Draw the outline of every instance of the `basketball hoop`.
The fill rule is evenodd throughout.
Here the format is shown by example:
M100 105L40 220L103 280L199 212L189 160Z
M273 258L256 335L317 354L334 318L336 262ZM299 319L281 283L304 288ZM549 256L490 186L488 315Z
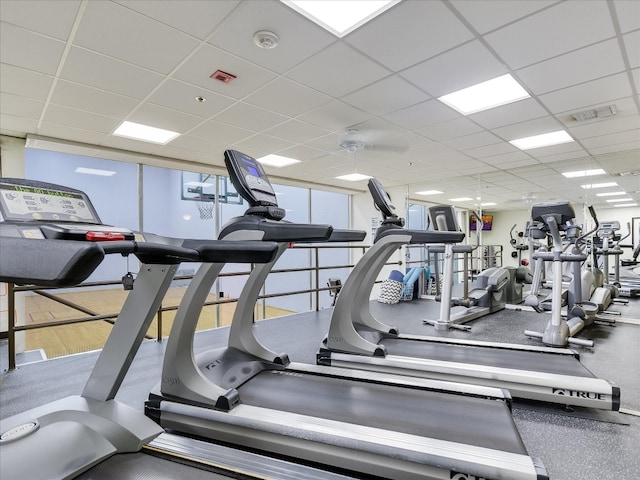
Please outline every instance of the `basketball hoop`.
M207 220L213 218L213 203L205 201L196 201L197 206L200 214L200 219Z

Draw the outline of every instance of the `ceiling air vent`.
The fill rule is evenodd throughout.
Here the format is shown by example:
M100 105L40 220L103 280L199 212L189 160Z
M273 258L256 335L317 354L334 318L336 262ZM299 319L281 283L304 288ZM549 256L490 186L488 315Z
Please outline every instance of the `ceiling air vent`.
M598 118L603 118L613 116L617 114L617 109L615 105L609 105L611 106L602 107L590 110L579 112L572 114L572 117L578 122L590 120Z
M235 75L225 72L221 70L216 70L212 75L211 73L210 78L220 81L224 83L229 83L237 78Z

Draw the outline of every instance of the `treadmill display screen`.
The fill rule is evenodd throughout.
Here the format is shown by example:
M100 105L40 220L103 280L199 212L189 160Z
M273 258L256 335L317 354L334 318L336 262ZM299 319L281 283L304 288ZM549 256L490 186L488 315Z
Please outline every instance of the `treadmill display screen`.
M4 220L22 221L43 220L51 220L67 222L93 223L97 224L101 223L97 214L86 196L82 192L61 190L50 188L39 188L25 185L0 182L0 213Z
M240 195L251 205L256 205L256 204L277 206L276 196L272 186L261 164L251 157L245 154L231 150L225 151L225 160L230 176L231 181Z

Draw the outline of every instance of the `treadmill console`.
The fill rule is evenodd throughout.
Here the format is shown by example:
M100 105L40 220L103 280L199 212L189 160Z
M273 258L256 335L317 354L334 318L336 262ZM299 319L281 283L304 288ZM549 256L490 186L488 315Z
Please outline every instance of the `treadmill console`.
M535 222L541 222L546 225L549 218L553 217L560 230L566 230L574 227L573 221L575 217L575 212L571 203L566 201L562 201L558 202L549 202L533 205L531 211L531 220Z
M103 225L88 196L82 191L50 183L14 178L0 178L0 224L3 228L2 235L29 238L51 238L98 241L109 240L134 240L134 233L127 229Z
M429 207L428 211L430 223L434 229L440 231L459 232L461 231L457 221L454 207L450 205L437 205L435 206Z
M381 184L375 177L368 180L368 187L373 198L375 207L383 214L383 224L394 224L403 227L404 225L404 219L399 217L395 213L395 206L393 205L390 197Z
M253 158L240 152L233 150L227 150L224 152L225 162L232 183L240 195L247 201L251 208L246 213L248 214L259 215L276 220L281 220L285 215L285 210L278 207L275 193L271 184L261 164Z

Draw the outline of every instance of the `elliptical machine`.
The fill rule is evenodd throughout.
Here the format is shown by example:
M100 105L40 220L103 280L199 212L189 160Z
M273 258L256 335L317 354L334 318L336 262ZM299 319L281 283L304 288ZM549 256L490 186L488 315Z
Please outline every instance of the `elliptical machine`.
M581 251L580 245L584 238L593 233L595 229L580 237L580 228L575 222L575 212L572 205L567 201L537 204L532 207L531 220L538 223L536 228L530 228L532 237L541 239L549 235L553 241L552 251L539 250L532 256L538 262L553 261L553 282L551 298L551 318L543 332L526 330L525 335L541 339L545 345L556 347L564 347L571 344L593 347L593 340L574 338L584 327L594 322L598 309L597 305L582 300L582 282L581 263L589 257ZM562 319L562 270L564 262L571 262L573 266L573 279L567 294L567 319ZM525 304L539 311L539 299L533 294L526 297ZM572 241L573 247L570 253L564 253L561 232ZM593 218L597 221L593 207L589 206L589 210Z

